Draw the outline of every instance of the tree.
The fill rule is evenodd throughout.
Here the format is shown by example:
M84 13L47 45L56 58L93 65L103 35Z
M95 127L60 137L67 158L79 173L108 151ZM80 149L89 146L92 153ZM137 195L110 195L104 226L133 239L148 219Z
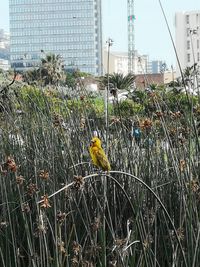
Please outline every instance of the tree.
M41 59L41 65L39 69L40 76L44 83L44 85L48 85L49 84L54 85L58 85L58 84L64 77L64 66L63 61L60 55L51 54L47 54L45 58Z
M24 82L28 83L29 84L34 84L38 81L40 73L39 75L39 69L33 68L35 69L26 70L28 71L23 72L23 74L22 74Z
M112 86L113 88L121 90L122 89L130 89L133 84L135 79L135 75L134 75L130 73L126 75L124 75L120 73L114 73L109 75L109 83L113 85ZM106 74L107 75L103 76L101 80L104 86L106 87L108 82L108 75Z

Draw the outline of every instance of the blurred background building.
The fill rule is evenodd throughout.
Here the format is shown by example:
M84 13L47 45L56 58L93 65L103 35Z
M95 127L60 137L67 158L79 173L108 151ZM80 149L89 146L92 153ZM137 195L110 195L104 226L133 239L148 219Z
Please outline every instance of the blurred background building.
M167 67L164 61L158 60L150 60L148 55L141 55L136 49L134 52L133 64L134 68L134 74L145 74L143 73L150 74L155 74L163 72L163 68L165 68L164 72L165 71ZM128 52L119 52L111 51L109 57L109 73L121 73L125 75L129 74L128 73ZM103 69L104 73L107 73L108 52L106 48L104 48L103 59L103 64L104 68Z
M187 67L190 67L196 63L200 66L200 10L198 11L178 12L175 16L175 30L176 34L175 38L176 42L176 47L178 55L182 70L183 70ZM180 76L180 72L178 64L176 68L178 76Z
M7 70L10 68L9 57L10 59L10 53L9 55L10 49L10 37L9 33L6 32L2 29L0 29L0 69Z
M102 29L101 6L101 0L44 0L9 0L10 26L10 42L11 40L10 54L11 66L17 69L21 69L38 66L40 59L50 52L62 56L66 69L72 69L77 68L81 71L90 73L94 75L100 75L102 72Z

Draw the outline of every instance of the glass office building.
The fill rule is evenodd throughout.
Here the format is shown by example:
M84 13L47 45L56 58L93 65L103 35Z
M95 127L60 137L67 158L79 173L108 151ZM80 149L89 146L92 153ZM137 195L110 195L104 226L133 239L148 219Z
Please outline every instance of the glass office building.
M66 69L72 69L77 68L84 72L90 73L94 75L102 75L102 32L101 9L101 0L9 0L10 24L10 37L11 45L10 49L11 57L11 65L13 68L20 69L38 66L40 59L48 53L54 53L62 56Z

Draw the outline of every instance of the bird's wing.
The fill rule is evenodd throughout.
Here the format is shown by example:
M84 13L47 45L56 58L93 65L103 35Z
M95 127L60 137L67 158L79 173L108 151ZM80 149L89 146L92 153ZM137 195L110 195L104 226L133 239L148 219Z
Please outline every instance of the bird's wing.
M103 150L103 149L100 150L96 152L96 157L100 166L102 169L107 171L110 170L110 164L104 151Z

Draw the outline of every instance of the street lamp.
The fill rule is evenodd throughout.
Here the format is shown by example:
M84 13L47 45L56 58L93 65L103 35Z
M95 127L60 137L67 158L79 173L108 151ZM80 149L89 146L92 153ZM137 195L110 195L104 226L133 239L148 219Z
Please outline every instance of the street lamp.
M108 40L106 42L108 46L108 50L107 65L107 87L105 95L105 112L106 128L106 151L108 148L108 124L109 126L108 117L109 117L108 114L108 97L110 89L109 74L110 52L110 47L112 46L113 42L114 41L110 38L108 38Z

